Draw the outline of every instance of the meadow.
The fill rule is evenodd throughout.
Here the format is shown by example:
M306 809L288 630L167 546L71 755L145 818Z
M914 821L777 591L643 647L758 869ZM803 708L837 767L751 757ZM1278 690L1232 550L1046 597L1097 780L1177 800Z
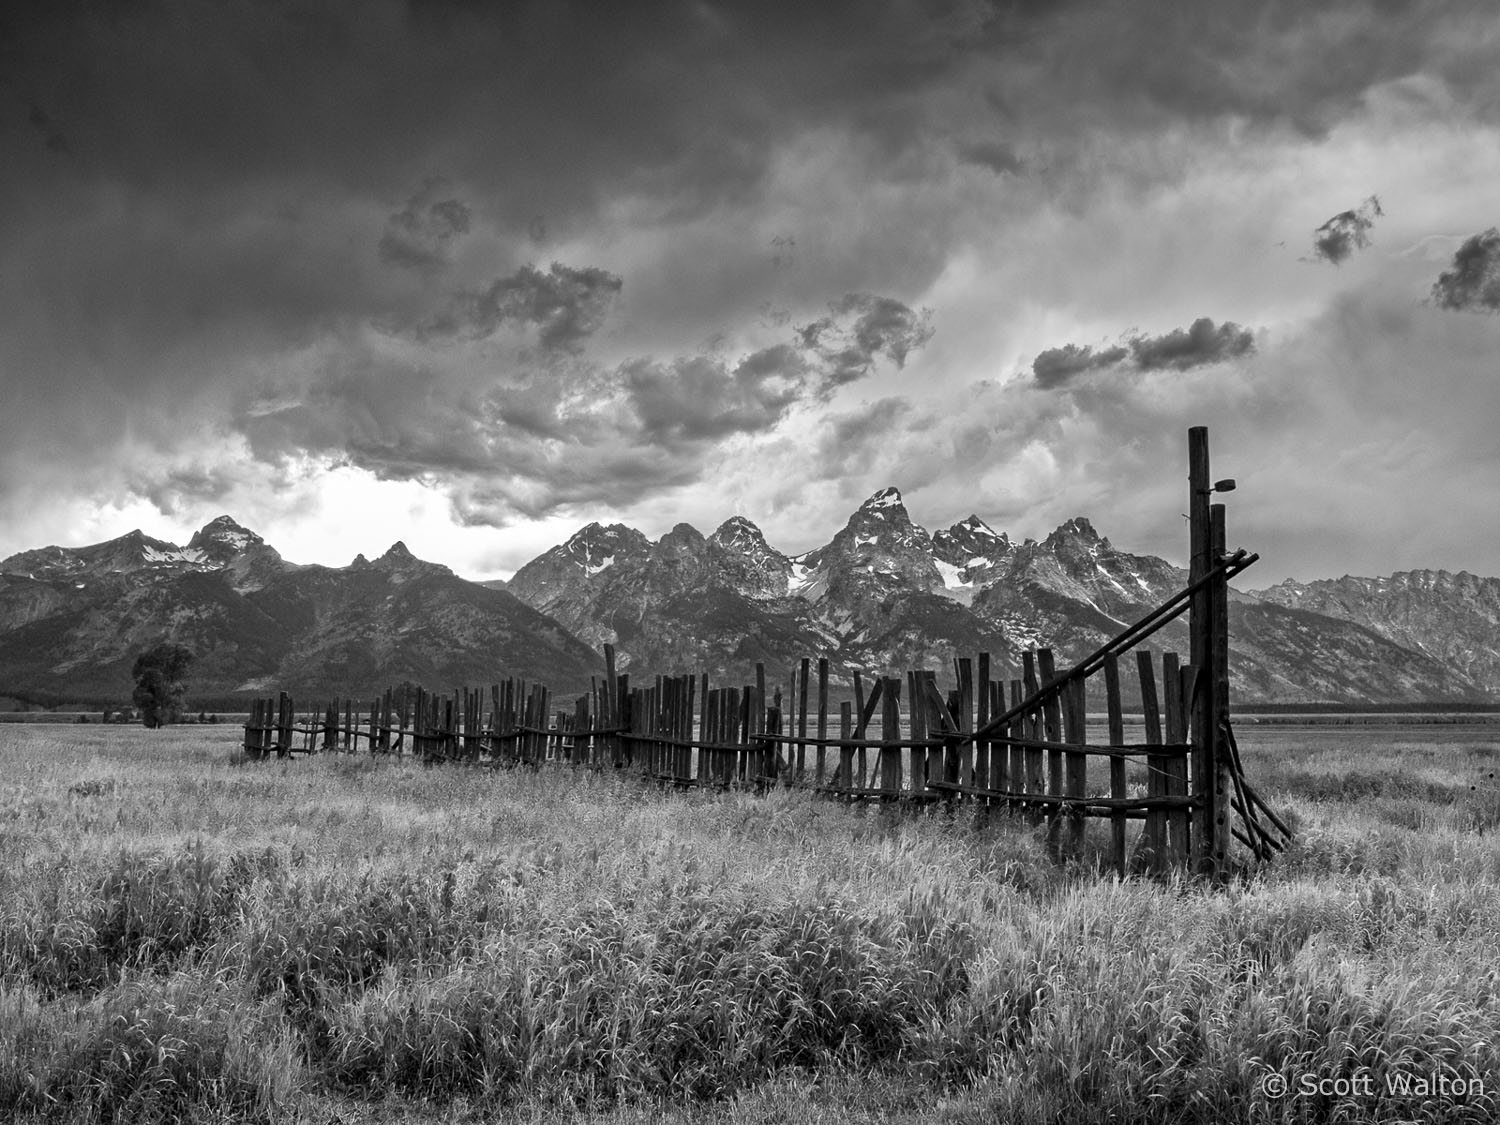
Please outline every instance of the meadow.
M1248 774L1298 830L1288 854L1217 892L1185 881L1119 880L1083 865L1054 866L1023 822L1002 815L985 826L969 812L852 809L793 790L764 795L667 794L619 774L437 767L338 755L244 763L234 727L129 728L4 725L0 743L0 1118L21 1121L410 1121L929 1122L1490 1121L1500 1109L1500 727L1240 728Z

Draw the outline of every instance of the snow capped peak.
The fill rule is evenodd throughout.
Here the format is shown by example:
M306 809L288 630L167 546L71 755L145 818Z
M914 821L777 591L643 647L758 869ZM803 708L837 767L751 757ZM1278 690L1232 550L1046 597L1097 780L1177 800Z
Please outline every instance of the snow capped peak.
M1098 541L1100 537L1087 517L1078 516L1070 519L1063 524L1055 531L1053 535L1064 535L1076 537L1091 541Z
M902 507L902 497L899 489L892 487L886 487L876 492L861 505L861 509L878 509Z
M605 529L599 522L595 521L588 524L581 528L568 539L565 546L569 548L585 545L604 534Z
M190 540L189 548L205 548L211 546L236 552L242 552L251 546L263 543L262 538L240 524L227 514L218 517L203 526Z
M640 532L623 524L604 525L593 521L575 533L559 548L554 548L555 556L572 564L589 576L593 576L610 567L621 554L631 558L649 552L652 543Z
M710 537L710 541L723 549L757 557L769 553L770 549L762 533L756 524L742 516L736 515L723 522Z
M963 520L956 526L965 530L974 536L979 537L1001 539L1005 537L996 532L983 520L974 513Z

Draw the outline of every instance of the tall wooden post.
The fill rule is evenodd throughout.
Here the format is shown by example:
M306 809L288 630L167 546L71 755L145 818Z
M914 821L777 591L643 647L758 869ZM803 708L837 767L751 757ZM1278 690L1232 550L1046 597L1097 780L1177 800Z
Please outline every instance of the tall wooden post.
M1228 879L1228 857L1232 828L1229 821L1232 780L1230 772L1230 752L1223 736L1224 729L1229 720L1228 625L1228 595L1227 578L1222 573L1211 585L1213 625L1209 662L1212 672L1210 683L1213 692L1211 737L1213 750L1213 772L1211 776L1214 798L1213 877L1216 882ZM1210 554L1214 564L1223 559L1226 554L1225 505L1213 504L1210 508Z
M1226 583L1222 577L1194 593L1190 605L1190 664L1199 671L1192 699L1193 794L1200 801L1194 810L1191 836L1193 869L1201 876L1219 882L1227 876L1227 797L1223 790L1219 748L1220 706L1227 706L1227 610ZM1207 430L1202 426L1189 428L1189 457L1190 583L1196 584L1211 571L1224 549L1223 505L1210 505L1212 491ZM1212 508L1217 510L1217 545Z

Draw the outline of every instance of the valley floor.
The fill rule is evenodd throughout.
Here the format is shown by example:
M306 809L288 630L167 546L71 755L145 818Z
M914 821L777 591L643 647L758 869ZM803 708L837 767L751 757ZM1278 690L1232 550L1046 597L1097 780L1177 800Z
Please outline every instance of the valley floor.
M234 726L168 728L0 726L0 1118L41 1121L519 1121L828 1122L1494 1120L1500 1102L1500 730L1493 727L1240 728L1249 776L1299 830L1289 854L1224 891L1132 880L1051 865L1024 824L1003 816L984 828L971 815L853 810L800 793L672 796L619 776L439 768L331 755L289 762L243 763Z

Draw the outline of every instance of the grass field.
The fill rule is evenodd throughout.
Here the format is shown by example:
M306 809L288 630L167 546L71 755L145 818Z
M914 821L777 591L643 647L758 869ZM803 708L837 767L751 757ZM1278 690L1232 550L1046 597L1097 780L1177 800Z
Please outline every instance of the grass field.
M1222 892L1053 867L1025 828L1006 819L982 829L966 816L852 810L790 791L763 797L660 794L624 777L420 767L342 757L242 764L233 727L133 728L4 725L0 742L0 1119L102 1121L816 1121L977 1122L1492 1120L1500 1111L1500 781L1500 728L1241 729L1249 774L1299 830L1289 855Z

